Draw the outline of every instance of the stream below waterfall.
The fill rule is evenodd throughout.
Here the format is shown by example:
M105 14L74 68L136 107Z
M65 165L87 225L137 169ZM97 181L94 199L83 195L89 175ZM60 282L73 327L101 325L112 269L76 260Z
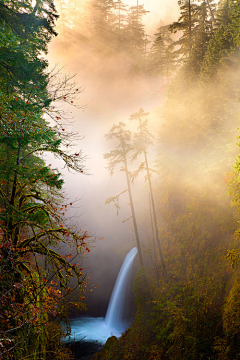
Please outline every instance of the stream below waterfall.
M106 325L105 318L99 317L100 318L82 317L81 318L71 319L71 334L68 341L72 342L75 341L96 341L100 343L100 344L104 344L110 336L120 337L123 332L129 327L129 323L123 322L115 328L111 327L111 328Z
M126 256L118 275L109 303L107 311L106 318L100 317L96 318L90 317L83 317L70 320L71 326L71 334L68 338L63 340L72 350L75 356L79 356L74 360L86 360L91 359L91 357L95 352L100 351L102 347L110 336L120 337L123 332L130 326L129 322L123 320L124 310L124 304L127 299L127 285L134 259L138 251L135 246ZM89 354L84 355L84 351L85 347L89 348Z
M108 338L112 336L120 337L123 332L130 326L130 323L124 322L120 323L117 328L110 328L106 325L105 318L101 317L97 318L87 317L80 317L82 318L71 319L71 333L70 337L66 341L66 346L70 347L75 357L73 358L76 360L87 360L91 359L94 353L101 351Z

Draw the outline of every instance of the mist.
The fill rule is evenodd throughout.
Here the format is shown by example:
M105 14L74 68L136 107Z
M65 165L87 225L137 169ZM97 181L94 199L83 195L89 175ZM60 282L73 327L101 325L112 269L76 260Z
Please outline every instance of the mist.
M57 26L58 35L50 44L48 59L51 67L58 63L58 68L64 67L62 73L76 74L75 79L79 85L84 88L80 96L79 102L86 107L84 111L72 108L73 128L84 138L76 145L76 149L81 148L87 157L85 164L90 175L84 176L75 175L64 172L65 187L68 197L72 199L79 198L77 214L77 218L82 227L98 238L104 238L95 242L94 247L83 265L92 283L97 285L97 289L87 295L88 314L96 316L105 316L108 302L119 270L126 254L136 243L131 219L122 223L131 216L128 195L124 194L120 201L121 208L118 215L115 209L110 205L104 205L107 198L116 195L127 188L125 174L117 169L115 174L111 177L106 169L107 163L103 158L103 154L115 148L114 142L106 141L105 136L113 124L117 124L121 121L125 122L131 129L136 129L136 125L129 123L129 117L132 112L138 111L141 106L151 113L149 122L150 130L156 134L159 117L153 115L163 99L161 88L161 82L159 78L150 78L145 74L136 74L131 71L133 61L126 53L120 57L112 54L111 46L104 39L89 40L89 35L83 20L76 24L76 14L74 14L76 30L63 28L60 16ZM144 204L148 203L148 189L143 177L136 180L132 188L137 218L149 218L148 209L144 210ZM145 16L144 20L150 33L154 32L160 17L150 12ZM80 19L91 17L88 2L79 2ZM140 242L148 247L148 240L150 236L146 230L141 231L139 222L139 229L142 233ZM159 12L165 20L172 9L169 3L163 12L163 6ZM152 147L150 163L152 167L157 148ZM145 254L145 262L149 261L149 257ZM149 3L149 9L153 9L153 4ZM172 1L177 12L178 8ZM101 49L99 52L99 42Z
M108 32L90 35L88 24L92 17L96 16L88 0L75 2L76 11L68 10L71 3L57 2L60 15L56 28L58 35L50 44L48 57L51 69L57 62L63 73L76 74L75 80L83 89L79 100L86 108L82 110L71 107L73 122L71 126L84 138L76 145L76 149L81 148L87 157L85 164L90 175L79 175L68 174L63 168L66 192L71 199L80 198L76 216L82 227L98 238L95 242L91 251L83 265L92 283L97 285L97 289L87 295L88 314L96 316L104 316L114 283L126 253L136 244L132 220L124 221L131 216L128 195L124 194L119 201L121 207L118 216L113 206L104 204L108 196L115 196L127 188L125 173L118 168L111 177L106 169L107 163L103 158L103 154L116 148L114 141L106 141L105 136L113 124L124 122L131 131L136 131L137 125L129 122L130 115L142 108L149 113L148 120L149 131L154 135L154 143L148 150L149 166L159 172L152 175L159 226L162 230L162 240L166 242L167 221L162 210L166 193L170 192L170 202L176 210L186 201L184 191L188 189L195 194L210 190L209 201L217 205L216 195L219 190L223 200L220 206L224 209L229 206L226 187L223 183L224 179L224 172L230 171L237 149L235 142L237 134L236 118L240 108L235 96L230 103L234 114L229 121L218 121L216 110L211 125L206 117L206 100L205 93L209 92L209 99L215 99L215 107L222 111L222 88L209 83L204 90L200 90L194 80L183 80L181 85L172 83L169 89L177 95L169 101L166 79L140 70L136 64L136 57L131 57L127 51L117 52L117 42L109 42L110 36ZM132 185L133 197L145 265L153 266L148 252L152 250L151 240L152 234L150 225L148 185L142 174ZM169 24L177 20L179 13L177 1L157 3L150 1L143 6L148 12L142 18L146 32L152 41L159 26ZM228 79L234 79L235 70L228 69ZM168 191L164 181L166 172L169 176ZM150 52L151 41L146 46L146 53ZM185 92L189 92L189 103L185 102L186 97ZM136 6L135 2L130 1L125 5ZM226 141L232 144L226 152ZM135 271L139 264L139 259L135 266ZM199 124L199 118L204 120ZM130 169L136 168L136 163Z
M42 0L35 2L14 1L8 2L4 0L0 7L1 28L0 45L0 176L0 273L1 357L21 359L89 359L180 360L218 359L227 360L238 359L240 352L240 161L239 148L240 80L240 2L233 0L172 0L168 1L118 0Z

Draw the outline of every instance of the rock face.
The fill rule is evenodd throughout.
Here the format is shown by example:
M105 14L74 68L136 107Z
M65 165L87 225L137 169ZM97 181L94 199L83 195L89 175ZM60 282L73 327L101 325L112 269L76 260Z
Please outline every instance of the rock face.
M111 350L111 356L113 356L112 350L114 349L112 348L118 348L118 340L116 336L109 337L101 352L95 353L92 358L91 360L104 360L109 358L108 355L110 348ZM113 360L118 358L116 352L116 358L115 356L111 359Z

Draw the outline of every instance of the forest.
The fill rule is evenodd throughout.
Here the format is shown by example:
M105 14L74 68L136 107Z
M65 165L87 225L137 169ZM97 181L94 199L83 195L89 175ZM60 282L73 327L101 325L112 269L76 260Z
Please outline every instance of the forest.
M138 247L134 292L135 310L131 326L119 337L111 336L101 350L92 356L92 360L235 360L240 359L240 249L239 245L240 229L240 133L240 81L240 0L176 0L172 14L161 17L156 10L155 19L147 29L145 19L151 16L146 4L127 5L123 0L0 0L0 360L78 359L62 341L71 333L69 317L73 314L82 314L88 307L93 315L102 315L112 280L117 270L113 268L133 245ZM90 169L85 151L91 153ZM112 275L107 266L108 261L113 266ZM101 215L104 202L107 216Z

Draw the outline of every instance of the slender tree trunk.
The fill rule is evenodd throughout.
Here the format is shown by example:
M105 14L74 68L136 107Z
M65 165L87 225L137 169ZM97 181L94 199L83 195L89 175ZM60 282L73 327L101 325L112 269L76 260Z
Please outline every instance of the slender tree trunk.
M159 238L157 220L156 216L155 205L153 195L152 187L149 170L147 156L145 148L144 150L144 154L146 166L148 180L149 184L150 194L152 206L153 215L155 230L156 241L157 241L159 251L161 264L163 271L165 277L166 275L166 269L165 264L163 258L160 241ZM142 134L143 134L142 130L142 126L141 119L139 116L140 129Z
M141 266L144 266L143 260L140 243L139 236L138 232L136 219L135 215L135 211L134 209L132 196L130 183L128 169L127 165L127 161L125 153L125 147L123 142L122 140L122 145L124 157L124 161L126 176L128 188L129 197L130 201L131 208L133 220L134 228L137 244L139 254L140 262Z
M6 194L9 199L10 197L10 180L9 182L10 176L10 172L8 168L7 173L7 179ZM10 157L9 148L8 144L6 144L6 157L7 157L6 161L9 162ZM4 199L5 210L7 205Z
M155 240L154 227L153 222L152 209L151 194L149 194L149 198L150 214L151 221L152 235L153 245L154 259L152 260L154 268L156 274L156 278L159 279L159 274L157 266L156 248L155 244Z
M17 156L16 167L15 171L14 172L14 178L12 190L10 202L10 205L14 205L15 200L15 196L17 187L17 181L18 167L20 163L20 156L21 144L19 143Z
M192 37L191 24L192 26L191 21L191 0L189 0L189 5L188 3L189 7L189 45L190 53L191 55L192 43Z
M18 167L20 163L20 158L21 144L19 140L18 152L17 155L16 168L14 172L14 178L13 183L11 196L10 203L11 206L14 206L15 202L15 197L17 189L18 168ZM15 230L14 237L12 232L13 241L13 244L16 245L17 243L19 232L19 228L18 226ZM12 218L11 218L8 224L9 229L12 231L13 231L13 222ZM12 214L12 209L11 211L11 216Z
M157 263L156 252L155 242L154 239L155 235L153 222L152 209L151 194L149 194L149 202L150 212L151 224L152 232L153 244L154 256L155 264Z
M212 19L212 23L215 19L211 6L209 2L209 0L207 0L207 2L211 15Z

